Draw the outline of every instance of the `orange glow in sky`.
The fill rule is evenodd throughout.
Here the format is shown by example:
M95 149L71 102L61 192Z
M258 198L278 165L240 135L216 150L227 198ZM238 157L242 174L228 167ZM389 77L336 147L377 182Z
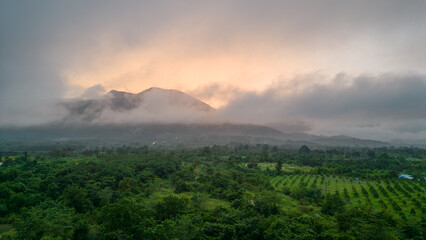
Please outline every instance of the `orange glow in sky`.
M159 87L179 90L197 95L196 91L212 84L218 84L222 86L233 86L242 91L250 91L259 92L270 86L275 81L293 75L303 68L313 63L300 58L296 54L284 49L283 51L273 50L264 46L256 47L251 46L219 49L194 49L184 44L176 46L166 46L162 44L136 49L123 49L119 51L113 51L103 50L80 64L76 64L64 72L69 84L83 89L100 84L108 91L113 89L137 93L151 87ZM195 96L217 108L225 105L234 96L227 94L218 94L206 96L201 95Z

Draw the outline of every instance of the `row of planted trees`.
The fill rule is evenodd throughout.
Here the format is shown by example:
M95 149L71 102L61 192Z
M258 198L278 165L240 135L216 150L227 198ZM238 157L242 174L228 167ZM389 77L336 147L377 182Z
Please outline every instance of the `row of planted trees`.
M386 189L378 182L374 183L358 184L364 200L368 205L373 206L371 197L377 202L380 208L388 209L388 204L394 212L401 216L402 219L407 219L402 208L407 209L410 215L416 215L419 211L423 214L425 213L425 209L420 202L404 189L409 189L421 199L424 198L421 191L416 193L414 189L422 190L416 183L410 185L407 181L403 181L401 184L396 181L393 182L393 186L391 185L391 181L386 181ZM299 200L301 199L300 191L306 191L308 195L307 189L314 189L319 190L324 186L323 190L327 190L326 186L330 183L325 181L326 177L315 175L317 176L308 175L291 175L287 177L280 178L280 180L276 181L274 185L276 187L284 186L282 189L283 192ZM361 204L360 194L356 188L356 184L352 184L352 195L354 199L352 199L355 203ZM348 203L352 202L349 192L345 186L343 189L342 198ZM292 187L297 181L298 183L296 190ZM336 194L341 195L337 190ZM320 182L320 187L318 187L318 182ZM388 194L388 189L392 193ZM402 204L403 208L400 206Z

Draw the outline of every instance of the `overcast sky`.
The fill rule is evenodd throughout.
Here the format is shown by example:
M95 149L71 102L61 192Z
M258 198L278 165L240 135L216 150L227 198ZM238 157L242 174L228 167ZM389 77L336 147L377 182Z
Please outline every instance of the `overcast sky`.
M62 113L52 110L52 105L60 99L117 89L136 93L153 86L178 89L199 98L216 107L223 116L232 120L266 123L298 124L308 132L326 134L348 134L360 137L382 139L402 138L409 139L426 139L426 2L418 0L347 1L329 0L295 1L193 1L0 1L0 124L39 123L57 118ZM95 91L85 91L92 86Z

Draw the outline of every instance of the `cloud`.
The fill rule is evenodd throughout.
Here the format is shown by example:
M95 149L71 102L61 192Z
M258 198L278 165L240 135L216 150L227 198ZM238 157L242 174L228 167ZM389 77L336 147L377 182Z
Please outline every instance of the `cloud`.
M270 124L281 128L322 133L350 132L355 129L366 135L370 129L385 131L379 137L399 132L407 133L407 137L422 133L424 116L426 48L424 43L426 28L425 1L406 2L394 0L375 2L365 0L355 1L314 0L296 1L268 1L244 0L204 2L196 1L104 1L40 2L0 1L0 125L9 124L29 125L58 120L65 114L56 104L67 97L81 96L91 98L111 89L139 92L152 86L177 89L188 92L220 108L217 118L238 121Z
M418 133L422 133L426 132L426 123L425 119L420 119L416 120L412 120L403 122L396 122L389 126L385 126L386 129L389 129L395 131L395 132L404 134L407 133L415 134Z
M125 92L112 91L107 94L100 97L88 99L80 98L68 100L62 103L63 108L68 112L63 118L63 122L70 123L81 123L104 124L113 123L117 124L138 123L193 123L210 122L215 110L208 105L194 98L179 91L155 88L151 88L138 94L134 94Z
M259 94L255 93L247 93L236 99L220 110L219 114L234 121L251 122L262 124L269 124L281 120L285 123L292 122L305 122L314 133L328 133L343 134L337 130L339 129L347 133L355 129L366 134L373 134L372 130L389 131L388 137L397 137L399 132L405 132L425 136L426 126L426 107L426 76L415 74L389 74L363 75L356 77L352 77L342 74L337 75L326 83L319 83L308 86L299 91L292 91L287 88L282 88L279 83ZM384 137L384 132L379 136ZM363 135L367 139L369 135Z
M106 91L104 87L100 84L98 84L88 88L87 88L81 96L81 98L89 99L93 99L98 98L104 95Z
M221 107L241 95L245 93L243 90L235 86L229 85L225 83L219 83L215 82L200 86L193 90L189 92L189 94L202 100L208 102L215 107Z
M289 109L289 113L312 118L329 118L330 116L345 119L351 118L380 119L422 119L426 118L426 112L421 110L426 106L426 95L422 93L426 92L426 78L424 75L404 74L383 74L381 75L364 75L353 78L349 85L338 87L334 84L315 85L307 89L302 93L286 100Z

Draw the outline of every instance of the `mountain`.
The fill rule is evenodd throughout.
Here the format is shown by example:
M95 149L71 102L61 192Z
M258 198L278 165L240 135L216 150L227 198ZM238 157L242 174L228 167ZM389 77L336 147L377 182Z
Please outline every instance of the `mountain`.
M105 95L98 99L81 99L73 100L62 103L63 107L67 110L68 114L63 119L68 122L91 122L101 118L105 112L110 112L105 118L116 119L110 115L123 115L130 112L137 112L140 117L152 115L163 115L172 112L191 112L195 114L201 114L215 111L211 106L197 99L178 90L157 88L153 87L141 92L137 94L114 90L110 91ZM104 119L107 123L109 119ZM122 120L123 118L118 118Z
M215 109L203 102L180 91L157 88L150 88L137 94L113 90L96 99L75 99L60 103L68 111L63 120L43 125L23 127L0 127L0 151L7 151L46 150L63 147L88 148L102 146L116 146L129 145L134 146L149 145L159 147L173 148L178 146L195 147L217 144L225 145L252 144L267 144L293 148L297 148L303 145L321 148L332 146L375 147L387 146L390 144L377 141L358 139L345 136L319 136L302 133L284 133L272 127L260 125L235 123L225 123L215 118Z
M147 109L153 110L158 107L162 108L166 107L183 108L187 108L194 109L200 111L210 111L215 110L211 106L195 98L180 91L172 89L165 89L153 87L148 89L137 94L135 94L113 90L106 94L106 99L112 109L118 111L125 111L137 108L142 106Z

